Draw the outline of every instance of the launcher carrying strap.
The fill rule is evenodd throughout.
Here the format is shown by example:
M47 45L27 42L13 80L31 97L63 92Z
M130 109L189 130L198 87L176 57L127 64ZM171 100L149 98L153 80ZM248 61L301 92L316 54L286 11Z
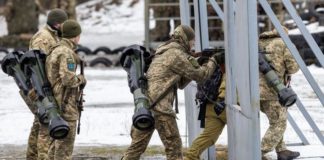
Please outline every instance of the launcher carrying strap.
M158 98L154 101L153 102L149 107L150 108L154 108L157 104L158 103L173 89L174 90L175 98L175 109L176 113L180 112L178 110L178 102L177 89L177 85L176 85L178 81L174 81L176 82L174 83L167 88L159 97L158 95Z

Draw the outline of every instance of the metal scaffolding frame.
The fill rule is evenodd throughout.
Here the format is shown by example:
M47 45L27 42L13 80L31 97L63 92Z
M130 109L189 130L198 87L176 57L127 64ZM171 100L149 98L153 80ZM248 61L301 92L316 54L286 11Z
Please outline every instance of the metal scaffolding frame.
M266 12L283 40L293 56L298 64L305 77L314 91L323 107L324 105L324 95L322 91L312 75L308 69L305 63L302 59L297 49L283 29L279 21L272 10L269 4L266 0L259 0L261 5ZM311 48L316 57L323 66L324 58L322 51L321 51L313 38L310 34L306 27L302 22L301 18L297 15L295 9L289 0L283 0L284 5L293 19L296 23L302 34ZM305 108L305 107L298 98L296 105L303 115L308 123L311 127L322 144L324 145L324 137L320 130ZM304 144L309 144L309 141L303 141L304 138L300 137ZM303 133L298 133L295 128L295 132L299 135Z
M240 159L246 159L257 160L261 159L260 144L259 103L258 55L257 38L257 0L226 0L224 4L224 13L215 0L208 0L224 23L225 37L227 81L226 95L227 113L228 128L228 137L229 159L233 160ZM266 0L258 0L261 5L291 52L320 101L323 104L324 95L303 61L300 56L296 48L284 32L279 21ZM208 28L207 18L206 5L206 0L194 0L196 40L196 50L199 51L209 46L208 35L205 28ZM194 102L196 87L195 83L191 83L185 90L185 97L186 113L188 125L188 131L189 145L192 141L200 132L199 123L191 117L197 117L198 110ZM320 64L323 66L324 58L323 54L301 20L292 4L289 0L283 0L284 5L295 22L318 59ZM322 134L317 126L299 99L296 104L303 115L315 133L323 145L324 139ZM190 25L190 9L188 0L180 0L181 20L183 24ZM310 144L289 113L288 112L288 119L291 125L301 140L303 145ZM202 157L205 159L216 159L214 149L210 148ZM240 105L237 105L237 97L240 97Z
M226 0L224 6L225 19L224 23L225 35L226 65L226 94L227 114L228 134L228 158L232 160L246 159L253 160L259 160L261 159L259 108L259 88L258 53L258 48L257 44L258 38L257 34L258 29L257 24L257 0ZM240 105L238 105L238 96Z
M174 16L168 17L152 17L150 10L150 8L155 7L174 7L179 6L180 8L182 7L178 5L182 3L174 2L164 2L162 1L158 3L151 3L151 0L145 0L145 5L144 9L145 17L145 35L144 46L147 48L155 49L161 42L156 42L158 41L151 40L149 36L150 22L155 21L162 21L177 20L181 20L181 17ZM206 5L209 5L214 9L217 14L217 16L208 16L208 20L215 20L219 19L223 21L224 19L224 14L220 5L223 5L223 2L217 2L214 0L208 0ZM210 41L210 45L215 47L224 46L223 40L213 40L215 41ZM274 4L278 3L282 3L281 0L268 0L269 3ZM292 1L296 4L303 4L301 3L308 1L306 0L294 0ZM188 8L192 7L195 3L191 2L189 3L188 4ZM267 20L265 23L269 24L269 28L271 28L271 21ZM263 18L267 16L266 15L258 15L259 18ZM196 18L191 15L192 16L188 19L190 20L194 20ZM189 15L187 16L190 16L190 12L188 13ZM209 28L210 31L213 28Z

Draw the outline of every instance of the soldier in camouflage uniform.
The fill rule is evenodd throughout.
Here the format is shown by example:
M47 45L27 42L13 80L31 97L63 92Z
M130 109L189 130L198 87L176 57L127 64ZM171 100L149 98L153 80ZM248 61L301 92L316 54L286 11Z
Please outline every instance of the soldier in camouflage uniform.
M223 111L218 115L215 110L215 104L208 102L206 107L205 124L203 132L192 142L192 144L188 150L186 154L185 160L199 160L202 153L205 150L209 147L215 144L223 130L227 122L226 119L226 111ZM224 101L226 93L225 92L225 87L226 79L224 74L222 78L218 96L216 99L217 102L221 102Z
M190 50L194 42L194 30L188 26L180 25L175 30L170 41L167 42L158 47L153 60L147 72L148 86L148 96L152 102L157 99L163 92L167 92L166 96L163 97L151 111L153 112L155 120L155 129L150 130L144 131L137 130L136 128L132 127L131 132L132 141L123 158L125 160L139 160L141 155L145 151L154 131L156 129L165 147L166 156L168 160L178 160L182 159L182 144L176 120L176 114L172 108L172 101L173 103L175 93L173 89L169 90L170 87L183 88L192 80L201 81L209 77L214 71L216 63L214 58L210 58L206 63L200 66L194 58L190 54Z
M58 9L54 9L49 12L47 20L47 25L43 28L38 31L32 38L29 45L29 49L37 49L41 50L46 54L48 54L51 47L52 47L59 41L59 37L58 32L60 32L60 26L64 21L68 19L67 15L64 10ZM35 115L34 119L33 125L29 136L26 159L30 160L39 159L47 159L47 155L49 144L49 138L47 126L41 125L36 115ZM21 95L27 104L30 109L35 114L36 112L36 107L33 103L35 100L35 94L33 90L29 93L29 97L24 96L20 90Z
M76 133L76 125L79 115L77 104L77 100L80 95L80 88L85 86L86 81L83 75L76 75L76 67L80 60L78 56L74 51L79 41L81 32L81 27L76 21L72 20L66 20L62 25L62 39L57 45L52 48L53 49L48 56L46 60L46 66L47 76L53 90L53 93L57 102L60 107L61 113L62 118L67 121L70 128L69 134L65 138L58 140L54 140L50 147L49 154L49 159L54 160L68 160L72 159L72 154L74 146L75 137Z
M262 112L266 114L269 120L270 125L264 136L262 140L262 151L263 159L266 159L264 155L276 148L277 155L279 160L289 160L295 158L299 156L299 152L293 152L286 149L285 143L283 140L284 133L286 129L287 123L287 108L281 106L278 99L277 92L267 84L267 82L263 74L260 72L260 108ZM273 66L275 71L282 82L284 82L285 73L289 75L296 73L299 69L298 65L294 59L283 41L276 30L275 30L262 33L259 38L259 46L261 50L265 51L265 56L270 60L270 64Z

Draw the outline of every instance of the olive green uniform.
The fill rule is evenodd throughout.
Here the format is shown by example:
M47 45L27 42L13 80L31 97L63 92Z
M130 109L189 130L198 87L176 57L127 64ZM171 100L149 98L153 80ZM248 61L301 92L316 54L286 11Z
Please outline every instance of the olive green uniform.
M41 160L48 159L47 153L49 148L50 138L48 132L47 126L41 125L39 121L37 116L35 115L34 118L33 126L32 126L28 141L28 143L26 157L29 160L37 159ZM52 29L47 25L46 26L37 32L32 38L29 45L29 49L37 49L42 50L45 54L49 54L50 48L54 46L59 40L58 36L56 31ZM36 113L37 108L36 107L32 100L31 101L29 97L24 96L20 90L20 92L23 98L32 112L35 114Z
M184 88L191 80L200 81L209 77L213 72L215 68L215 62L214 58L210 58L209 61L202 66L199 65L195 59L188 54L189 40L181 27L177 27L174 33L174 37L178 41L163 44L158 48L155 56L147 72L148 86L148 95L152 103L155 100L172 85L176 84L178 88ZM168 160L178 160L182 159L182 144L176 120L176 115L172 107L172 103L174 99L174 94L173 90L170 90L165 97L161 99L151 111L153 112L155 121L155 129L144 131L140 131L132 126L131 133L132 141L123 158L125 160L136 160L140 159L141 154L144 153L154 131L156 129L157 130L165 148L166 156Z
M54 47L54 50L48 56L46 60L46 66L47 76L53 90L53 93L62 113L61 114L62 118L67 121L70 128L69 134L65 138L58 140L54 140L50 147L49 156L50 160L68 160L72 159L72 153L73 151L76 132L76 125L79 115L77 104L77 99L79 95L79 87L83 82L82 77L76 74L76 67L79 61L79 58L73 50L77 47L70 39L62 38L58 45Z
M186 154L185 160L199 160L202 153L205 150L209 147L215 144L215 143L219 137L223 130L227 122L226 119L226 112L224 111L219 115L217 115L214 109L214 104L210 103L208 103L206 107L205 126L205 127L203 131L193 142ZM223 75L221 85L220 84L218 99L224 99L225 97L225 86L226 80L225 75Z
M260 108L262 112L266 114L269 120L270 125L262 139L262 153L264 154L273 150L274 149L279 152L287 149L283 140L283 136L286 129L287 123L287 108L281 106L278 100L277 92L267 84L267 82L263 74L261 73L259 74L260 86ZM296 73L299 69L298 65L294 59L283 41L276 30L272 31L265 32L260 35L259 46L262 50L266 52L265 56L270 60L270 64L274 67L274 70L278 76L283 83L285 74L290 75Z

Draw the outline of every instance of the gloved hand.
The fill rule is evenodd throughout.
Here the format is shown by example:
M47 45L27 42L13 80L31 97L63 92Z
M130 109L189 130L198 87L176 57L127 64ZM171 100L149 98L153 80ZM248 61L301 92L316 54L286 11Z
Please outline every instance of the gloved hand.
M224 64L225 62L225 52L223 51L218 51L220 52L216 52L215 55L214 53L212 57L214 58L218 65L219 64Z
M272 70L272 68L268 62L266 61L265 56L261 53L259 53L258 64L259 62L259 71L264 74L265 74Z
M222 102L216 102L216 104L214 104L214 110L218 116L219 115L225 110L226 105L224 101L220 101Z
M84 87L85 87L87 82L84 76L82 75L77 75L77 76L81 83L80 86L80 90L84 89Z
M198 61L199 65L202 65L208 62L209 58L209 57L202 56L200 57L199 57L197 61ZM216 61L216 60L215 59L215 61Z
M32 89L28 92L28 96L30 100L34 102L35 101L37 100L37 95L35 89L34 88Z

